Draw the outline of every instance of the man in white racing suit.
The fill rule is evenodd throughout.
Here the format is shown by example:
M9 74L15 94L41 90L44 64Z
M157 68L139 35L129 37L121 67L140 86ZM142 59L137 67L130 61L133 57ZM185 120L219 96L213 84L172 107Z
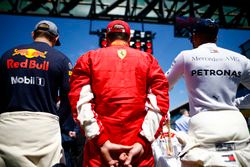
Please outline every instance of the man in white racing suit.
M185 146L180 155L183 166L250 166L250 156L249 131L245 120L243 116L235 105L236 93L240 83L244 85L247 89L250 89L250 60L242 55L226 49L217 46L216 43L218 31L218 24L214 21L210 19L197 19L196 24L192 26L191 39L194 49L183 51L176 57L171 67L165 74L169 82L170 90L179 78L183 76L187 87L189 99L190 113L191 118L189 127L188 136L183 137Z

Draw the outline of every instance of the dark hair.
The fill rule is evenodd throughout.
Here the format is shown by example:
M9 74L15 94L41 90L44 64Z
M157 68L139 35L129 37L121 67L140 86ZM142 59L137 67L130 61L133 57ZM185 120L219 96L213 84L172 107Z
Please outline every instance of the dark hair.
M43 37L47 38L50 42L54 42L56 37L56 36L46 31L40 30L35 30L34 33L34 37L33 38L35 39L39 37Z
M118 39L126 41L129 41L129 37L130 37L127 33L115 32L111 32L113 33L109 33L108 32L107 37L111 42Z
M218 22L212 19L198 19L194 25L193 24L192 33L193 33L201 37L204 41L209 42L214 42L216 41L219 28Z
M207 43L208 42L214 42L212 43L216 42L217 38L217 33L202 32L195 32L195 34L201 38L203 42Z

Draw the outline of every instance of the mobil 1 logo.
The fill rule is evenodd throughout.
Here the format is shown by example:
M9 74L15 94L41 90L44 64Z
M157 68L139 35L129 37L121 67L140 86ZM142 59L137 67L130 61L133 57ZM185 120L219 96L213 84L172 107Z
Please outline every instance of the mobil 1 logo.
M17 84L21 84L32 85L45 86L45 78L41 77L27 76L11 76L11 84L13 85Z

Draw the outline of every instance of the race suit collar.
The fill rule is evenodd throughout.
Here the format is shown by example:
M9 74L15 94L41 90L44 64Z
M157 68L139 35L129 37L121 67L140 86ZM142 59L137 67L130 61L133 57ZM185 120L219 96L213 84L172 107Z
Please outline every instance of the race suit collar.
M35 44L44 45L45 46L46 45L51 47L48 43L39 41L34 41L31 43Z
M202 44L198 47L216 47L218 46L214 43L205 43L203 44Z
M128 42L127 42L123 40L117 40L113 41L110 45L111 46L129 46Z

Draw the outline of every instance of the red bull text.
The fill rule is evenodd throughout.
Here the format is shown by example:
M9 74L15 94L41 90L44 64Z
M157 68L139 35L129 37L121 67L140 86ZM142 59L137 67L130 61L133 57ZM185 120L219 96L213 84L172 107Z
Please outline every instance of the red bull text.
M21 62L19 61L15 61L15 60L10 58L10 59L7 60L7 68L10 69L25 68L43 70L47 71L49 68L49 62L44 60L45 61L39 62L35 59L31 59L40 57L44 59L47 52L41 52L37 50L33 49L15 49L13 54L11 55L13 56L20 55L25 57L26 59L26 60Z

